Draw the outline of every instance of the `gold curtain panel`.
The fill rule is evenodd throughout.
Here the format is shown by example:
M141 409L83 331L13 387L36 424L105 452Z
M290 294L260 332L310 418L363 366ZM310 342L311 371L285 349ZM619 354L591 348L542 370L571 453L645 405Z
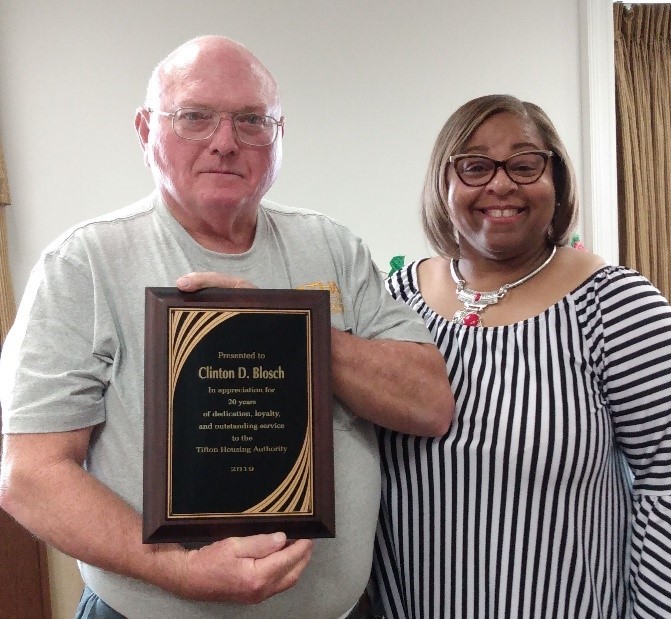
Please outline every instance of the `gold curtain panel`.
M618 202L620 230L620 263L637 270L652 281L668 299L671 295L671 133L671 4L614 4L616 112L618 130Z

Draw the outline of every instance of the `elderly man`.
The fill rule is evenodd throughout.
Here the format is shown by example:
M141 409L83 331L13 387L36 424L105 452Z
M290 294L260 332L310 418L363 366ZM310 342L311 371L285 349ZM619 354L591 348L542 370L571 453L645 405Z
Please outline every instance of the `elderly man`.
M286 208L262 200L280 168L283 122L277 85L268 70L244 47L224 37L203 37L185 43L158 65L149 82L145 104L137 113L134 125L157 188L151 196L115 213L79 225L48 247L34 270L2 357L1 372L4 443L0 505L35 535L79 560L86 587L78 614L85 617L191 618L202 617L333 619L358 616L356 605L369 576L379 497L379 468L373 423L414 434L441 435L449 425L454 405L441 356L416 314L387 295L364 244L346 229L317 212ZM329 286L332 299L332 366L337 538L288 541L284 533L227 538L193 551L176 544L143 545L141 532L142 478L144 288L176 285L185 292L207 287L303 288L320 282Z

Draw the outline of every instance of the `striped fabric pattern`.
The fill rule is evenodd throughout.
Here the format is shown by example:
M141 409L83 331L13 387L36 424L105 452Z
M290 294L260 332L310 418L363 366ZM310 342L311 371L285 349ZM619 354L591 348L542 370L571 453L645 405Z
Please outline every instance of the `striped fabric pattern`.
M379 429L383 474L382 508L375 553L375 574L388 618L411 619L546 617L550 618L671 617L671 306L644 277L623 267L607 266L539 316L508 326L476 328L453 324L428 307L417 288L417 262L390 276L387 287L393 296L414 308L423 317L445 359L458 408L450 431L441 438L416 437Z

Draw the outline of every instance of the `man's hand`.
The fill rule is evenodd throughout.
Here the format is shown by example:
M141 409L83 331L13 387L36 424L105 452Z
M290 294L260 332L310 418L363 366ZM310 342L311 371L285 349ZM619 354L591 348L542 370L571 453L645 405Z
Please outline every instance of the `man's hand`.
M179 578L172 588L175 594L187 599L214 601L230 601L240 603L258 603L295 585L311 556L313 545L311 540L288 541L282 532L269 535L258 535L246 537L233 537L190 551L180 557L181 568L173 572Z
M176 284L179 289L184 292L194 292L201 289L210 287L229 288L256 288L256 286L244 279L218 272L194 272L183 276L177 279Z

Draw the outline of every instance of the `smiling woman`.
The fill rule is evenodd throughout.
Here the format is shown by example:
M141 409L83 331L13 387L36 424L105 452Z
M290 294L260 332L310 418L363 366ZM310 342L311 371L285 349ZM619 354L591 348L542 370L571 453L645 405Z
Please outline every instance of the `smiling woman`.
M671 602L664 565L671 563L671 450L671 306L641 274L619 266L606 266L598 256L569 247L577 206L574 172L562 142L546 114L538 106L507 95L490 95L467 102L447 120L436 141L426 177L422 208L424 229L438 256L412 263L390 274L387 290L422 316L445 360L456 400L455 421L441 439L416 437L379 429L383 467L383 494L375 560L376 581L388 617L418 618L516 616L561 617L670 616Z

